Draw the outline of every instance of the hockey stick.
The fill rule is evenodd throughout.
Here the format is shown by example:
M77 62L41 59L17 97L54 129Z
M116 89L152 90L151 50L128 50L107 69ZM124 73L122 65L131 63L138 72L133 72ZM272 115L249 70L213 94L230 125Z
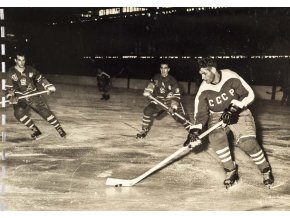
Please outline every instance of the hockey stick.
M33 96L38 95L45 93L48 93L50 91L46 90L45 91L41 91L39 92L26 95L18 97L18 99L21 99ZM8 103L9 101L10 100L6 100L4 101ZM1 104L2 104L2 100L0 103Z
M107 186L111 186L120 187L120 186L129 187L133 186L148 176L152 173L164 166L167 163L185 151L188 151L192 149L187 146L181 148L171 155L141 175L134 179L129 180L112 178L107 178L106 183ZM200 140L201 139L203 138L211 132L223 124L223 121L221 121L219 122L210 128L206 131L199 135Z
M169 109L167 106L155 98L151 95L150 95L147 97L160 105L165 109L168 111ZM193 125L192 123L176 112L173 114L171 114L176 116L187 123L190 123L188 124Z
M266 91L267 94L272 94L274 93L271 91ZM275 93L281 92L283 90L278 90L274 92Z

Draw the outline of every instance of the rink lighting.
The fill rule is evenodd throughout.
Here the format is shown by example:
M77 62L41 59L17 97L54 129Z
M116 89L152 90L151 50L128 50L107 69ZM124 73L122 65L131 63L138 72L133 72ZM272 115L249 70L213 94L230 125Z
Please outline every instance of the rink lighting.
M91 58L100 59L200 59L204 57L202 56L144 56L130 55L127 55L123 56L93 56L95 57L88 56L84 56L83 59L93 59ZM254 59L269 59L286 58L290 58L290 55L257 55L253 56L235 55L230 55L226 56L207 56L213 59L249 59L247 58Z
M133 59L137 58L137 56L122 56L123 59Z
M177 9L173 7L158 7L154 8L150 7L151 8L139 7L117 7L119 8L114 8L102 9L98 10L95 14L97 15L92 15L93 11L87 11L87 13L83 13L79 15L82 18L90 18L88 19L82 19L71 21L68 22L71 24L75 24L73 23L81 22L81 23L94 21L96 22L103 19L116 19L121 17L125 18L130 17L142 16L146 16L150 17L153 14L157 15L160 14L166 14L164 15L170 14L177 13L180 11L184 12L184 9L180 8ZM197 7L193 8L186 8L185 12L193 12L198 13L201 11L212 11L224 8L227 8L225 7ZM48 25L51 25L63 24L67 21L60 21L60 23L53 22ZM4 14L0 14L0 15L4 16Z
M141 59L153 59L155 57L153 56L140 56Z

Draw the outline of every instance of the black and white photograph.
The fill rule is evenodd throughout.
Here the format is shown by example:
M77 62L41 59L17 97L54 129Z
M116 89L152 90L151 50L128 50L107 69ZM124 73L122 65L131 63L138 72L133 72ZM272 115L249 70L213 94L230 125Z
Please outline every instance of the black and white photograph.
M285 6L241 6L187 4L182 6L158 5L146 6L135 4L103 4L73 5L43 7L30 5L0 6L1 82L0 204L0 212L11 211L116 211L131 212L176 211L195 212L232 211L290 211L290 203L290 8Z

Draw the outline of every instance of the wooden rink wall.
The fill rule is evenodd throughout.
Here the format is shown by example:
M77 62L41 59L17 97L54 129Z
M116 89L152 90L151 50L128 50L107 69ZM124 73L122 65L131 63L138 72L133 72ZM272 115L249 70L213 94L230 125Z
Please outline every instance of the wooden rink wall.
M97 86L97 77L85 76L65 75L47 74L43 76L45 76L50 82L54 83L58 83L72 85ZM112 78L111 83L112 81L112 87L117 88L126 88L130 89L143 90L148 84L149 80L138 79L118 78ZM271 94L266 93L272 91L272 86L260 86L255 85L251 86L254 91L257 98L267 100L271 100ZM198 90L198 86L193 82L179 81L179 84L181 89L181 93L184 94L192 95L196 94ZM280 100L282 97L282 92L278 92L274 95L276 100ZM276 90L280 90L280 86L276 86Z

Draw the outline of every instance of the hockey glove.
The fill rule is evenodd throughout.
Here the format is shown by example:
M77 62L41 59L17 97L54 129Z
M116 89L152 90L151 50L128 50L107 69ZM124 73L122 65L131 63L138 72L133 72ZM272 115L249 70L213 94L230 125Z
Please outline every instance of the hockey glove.
M47 93L48 95L55 92L56 90L55 86L51 84L47 86L46 87L45 89L50 92Z
M174 100L172 100L171 105L171 106L168 110L168 112L172 115L174 115L176 112L178 108L178 102Z
M150 96L153 92L151 89L145 88L143 94L143 96L147 97Z
M201 138L200 140L199 136L201 132L201 129L195 128L191 129L190 128L189 135L188 133L187 139L184 143L183 145L184 147L187 146L190 148L196 147L197 146L201 144Z
M173 97L173 93L171 92L168 93L166 98L171 99Z
M18 98L19 97L14 96L10 97L9 102L9 104L17 104L18 102Z
M221 120L227 125L234 124L238 122L239 114L241 111L241 109L237 106L231 103L228 108L226 108L221 116L220 120Z

